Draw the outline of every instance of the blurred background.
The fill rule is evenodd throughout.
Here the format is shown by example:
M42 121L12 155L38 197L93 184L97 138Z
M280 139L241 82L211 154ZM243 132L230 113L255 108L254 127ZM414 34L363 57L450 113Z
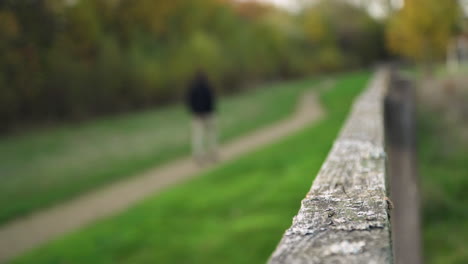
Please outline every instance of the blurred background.
M375 66L391 61L398 64L403 74L417 83L418 119L418 152L422 199L424 256L427 263L468 263L468 78L468 1L461 0L145 0L1 0L0 9L0 230L20 220L94 191L189 155L190 151L190 116L183 104L188 85L198 69L204 69L220 102L217 110L220 143L226 143L285 119L295 112L297 102L306 91L314 90L326 114L321 120L276 143L198 174L196 178L154 194L124 212L82 227L37 249L19 254L14 263L264 263L289 225L341 126L354 97L365 88Z
M383 23L373 18L361 7L340 1L317 3L305 10L291 11L274 6L269 2L208 0L204 1L153 1L149 0L129 1L108 0L98 1L68 1L62 0L28 1L1 1L1 21L2 55L1 66L2 100L1 104L2 130L27 122L39 122L59 120L80 120L99 115L129 111L172 102L183 92L188 79L192 77L196 67L203 67L223 92L234 91L252 82L300 77L315 73L362 67L370 64L384 56Z

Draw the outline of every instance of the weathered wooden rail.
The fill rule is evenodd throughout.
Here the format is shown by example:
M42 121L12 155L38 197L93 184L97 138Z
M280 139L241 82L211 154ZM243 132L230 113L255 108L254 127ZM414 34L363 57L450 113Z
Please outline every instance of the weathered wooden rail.
M285 233L276 250L270 258L269 263L274 264L286 263L290 264L311 263L393 263L390 229L389 211L391 203L387 197L386 180L386 164L383 111L383 106L386 90L388 75L387 71L382 69L377 72L365 92L356 99L349 117L313 184L311 189L302 202L300 210L293 220L293 224Z

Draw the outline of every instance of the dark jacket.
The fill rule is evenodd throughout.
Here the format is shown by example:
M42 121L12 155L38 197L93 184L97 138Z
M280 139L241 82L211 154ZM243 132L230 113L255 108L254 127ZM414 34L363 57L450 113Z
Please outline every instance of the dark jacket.
M215 109L215 99L211 85L206 77L202 74L198 74L191 83L189 87L189 90L187 94L187 103L189 108L192 113L197 114L207 114L212 113Z

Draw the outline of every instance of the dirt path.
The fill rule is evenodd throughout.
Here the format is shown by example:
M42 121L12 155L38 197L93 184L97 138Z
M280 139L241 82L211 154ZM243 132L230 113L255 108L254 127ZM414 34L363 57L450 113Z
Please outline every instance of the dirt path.
M106 187L85 194L75 199L36 213L24 218L16 220L0 227L0 263L5 262L27 251L70 232L87 225L92 222L121 212L148 196L156 194L161 190L211 169L266 144L270 144L287 135L292 133L321 118L325 114L314 91L306 92L298 104L296 112L288 119L263 128L220 147L220 153L222 162L214 166L200 167L193 163L192 158L183 158L148 171L139 176L117 182ZM319 88L323 89L331 86L333 81L324 81Z

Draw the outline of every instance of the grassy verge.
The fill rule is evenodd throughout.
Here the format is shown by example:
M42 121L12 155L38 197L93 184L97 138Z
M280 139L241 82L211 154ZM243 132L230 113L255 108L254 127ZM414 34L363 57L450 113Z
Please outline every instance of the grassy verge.
M322 96L322 101L327 110L327 118L314 126L273 145L260 150L222 166L183 184L144 201L121 215L105 220L53 242L18 259L12 263L89 263L224 263L264 263L274 249L286 228L290 225L292 217L297 211L301 200L310 187L314 176L318 171L336 136L346 116L353 98L364 88L370 74L366 73L355 73L340 77L334 88L325 92Z
M455 127L451 127L443 124L440 114L425 112L420 115L419 130L419 159L423 198L423 229L425 261L430 264L442 264L446 263L457 264L468 263L468 198L467 194L468 186L468 144L459 138L461 132Z
M182 105L177 105L161 110L144 112L112 118L98 120L79 125L67 126L39 131L34 131L18 136L11 136L0 140L0 223L71 197L90 189L98 187L122 177L127 177L185 154L189 154L189 117ZM286 117L294 110L298 97L304 90L312 87L318 81L310 79L300 81L283 83L250 91L239 95L221 99L219 105L220 128L222 141L234 138L272 122Z

